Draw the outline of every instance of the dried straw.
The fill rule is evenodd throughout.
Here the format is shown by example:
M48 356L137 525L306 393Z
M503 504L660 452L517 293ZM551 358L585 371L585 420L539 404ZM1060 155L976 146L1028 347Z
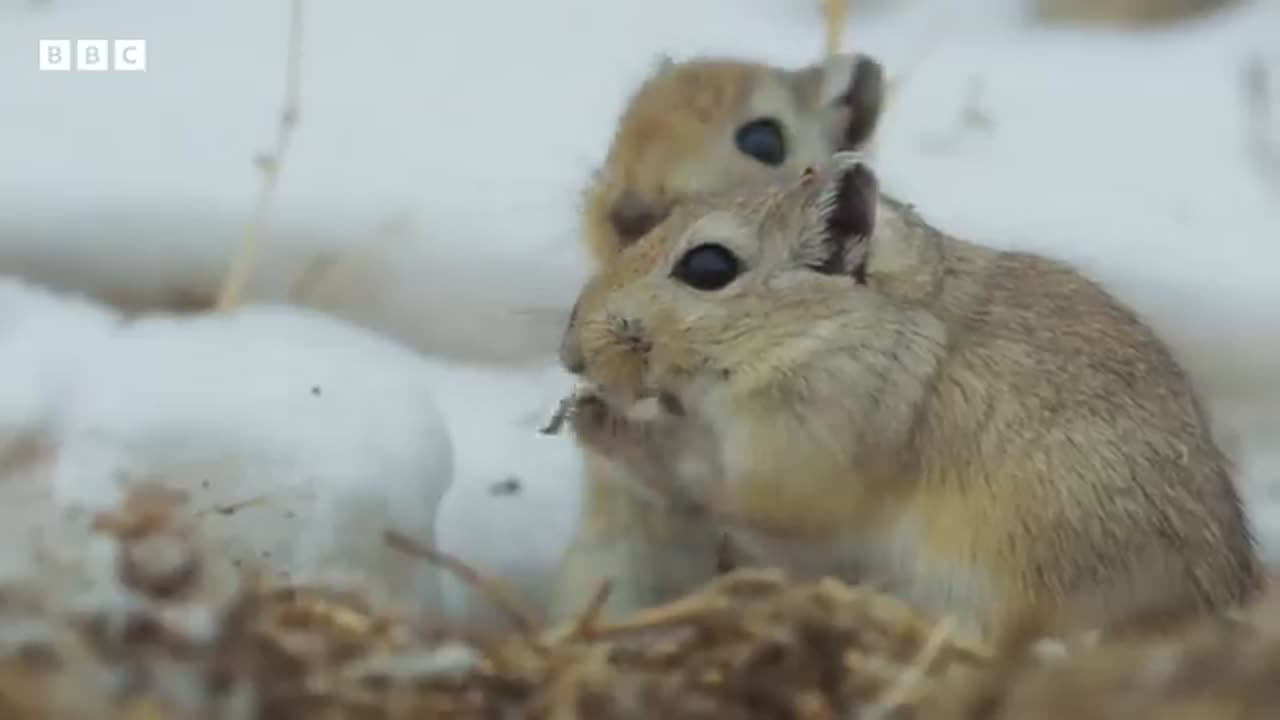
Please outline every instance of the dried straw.
M599 620L607 585L573 623L539 628L534 614L458 559L392 534L387 542L456 574L511 613L515 631L483 640L449 628L424 629L381 611L357 593L329 588L273 585L244 575L229 592L218 591L193 518L173 497L141 492L95 524L100 536L119 544L114 591L129 599L67 609L39 586L0 588L0 717L16 720L78 718L129 720L211 719L526 718L611 720L617 718L1048 718L1260 718L1280 707L1280 650L1274 601L1236 617L1213 619L1165 639L1060 646L1058 653L1035 652L1029 640L992 650L882 592L826 579L800 583L773 569L743 569L721 576L684 598L613 623Z

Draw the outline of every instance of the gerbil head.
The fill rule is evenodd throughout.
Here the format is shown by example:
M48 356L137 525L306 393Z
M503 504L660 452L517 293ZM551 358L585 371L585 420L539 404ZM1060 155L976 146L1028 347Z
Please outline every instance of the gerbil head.
M585 239L597 265L607 262L661 221L675 204L695 195L718 192L780 173L795 177L804 168L825 162L834 152L862 149L875 132L885 101L885 80L882 65L864 54L842 54L818 64L792 70L740 60L702 58L680 62L663 59L631 97L622 114L605 161L585 190Z
M839 344L849 350L858 340L832 330L859 324L854 315L865 312L867 325L874 324L878 292L868 283L867 268L878 204L878 180L855 153L840 153L815 169L782 179L697 198L676 206L654 230L626 248L588 282L579 296L562 341L561 356L565 368L598 384L623 404L652 395L680 398L700 381L754 384L756 380L784 374Z

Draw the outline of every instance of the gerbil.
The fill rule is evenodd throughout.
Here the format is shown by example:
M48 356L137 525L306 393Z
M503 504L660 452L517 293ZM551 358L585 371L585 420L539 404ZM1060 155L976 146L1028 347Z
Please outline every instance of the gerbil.
M1260 587L1261 572L1238 495L1195 392L1172 354L1136 314L1069 265L1032 254L998 251L947 236L926 223L914 210L879 193L877 177L857 155L843 152L811 173L688 200L588 281L562 340L564 366L599 386L608 422L581 436L624 464L635 463L637 438L668 461L664 476L645 483L645 491L676 508L665 520L700 512L704 525L722 528L757 558L803 575L829 574L882 585L925 610L954 616L979 632L1000 633L1028 614L1048 615L1057 631L1131 624L1155 627L1236 605ZM615 525L608 570L624 593L706 570L681 547L655 545L642 531ZM625 417L628 407L659 397L681 429L678 454L669 454L665 419L637 431ZM622 436L631 452L620 456L607 440Z
M865 148L874 135L884 103L885 79L881 64L861 53L832 56L820 64L791 69L727 58L697 58L681 62L662 59L626 103L604 162L584 190L583 241L596 267L604 267L624 249L659 223L676 203L696 195L715 192L778 173L795 175L839 150ZM722 534L702 520L700 513L676 514L636 492L636 465L624 466L584 441L586 481L576 536L560 570L550 614L559 620L577 614L615 567L647 563L650 550L663 556L670 547L683 548L687 563L651 577L645 587L623 587L617 578L605 614L624 612L681 593L717 566ZM665 456L639 474L652 476L667 462ZM634 543L636 537L648 537L648 543Z

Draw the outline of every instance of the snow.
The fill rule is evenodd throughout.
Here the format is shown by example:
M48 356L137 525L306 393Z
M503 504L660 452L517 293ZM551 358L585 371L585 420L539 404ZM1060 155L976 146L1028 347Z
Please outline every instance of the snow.
M729 53L790 65L812 62L822 46L818 0L452 2L307 0L301 121L283 172L270 238L250 289L254 305L228 318L120 320L97 304L11 283L0 286L0 443L58 437L65 447L52 475L87 493L102 454L177 478L209 505L273 498L228 515L208 515L238 553L348 571L368 557L338 541L378 518L391 518L509 583L536 608L572 526L580 467L571 442L535 430L568 383L551 356L585 266L575 240L579 189L603 153L620 105L657 54ZM1257 171L1241 85L1246 61L1260 55L1280 77L1280 6L1260 1L1202 23L1144 32L1027 28L1014 0L951 4L901 1L856 4L846 43L879 56L894 76L942 26L941 41L915 68L882 125L876 159L885 185L949 231L986 244L1041 251L1076 262L1137 308L1167 337L1203 389L1270 560L1280 563L1280 283L1280 190ZM152 302L181 290L212 294L251 213L259 179L252 160L272 136L283 92L287 3L237 0L176 5L162 0L0 0L0 268L48 288ZM146 73L39 73L35 63L39 38L146 38L149 58ZM442 600L456 616L488 624L502 615L451 578L443 579ZM301 294L294 287L310 262L336 256L332 272ZM4 493L39 493L38 483L7 479ZM334 319L277 305L293 297Z
M6 279L0 287L0 372L6 388L27 389L0 419L0 453L23 442L37 446L20 465L23 478L6 477L0 495L30 523L41 520L30 504L73 514L116 507L126 487L150 481L185 493L224 557L235 566L264 568L269 576L306 581L346 580L366 583L405 613L420 615L439 611L445 602L437 569L385 545L382 532L393 529L433 545L437 511L453 478L454 453L450 431L435 400L434 382L423 359L394 343L309 310L256 305L225 316L155 317L125 322L105 311Z

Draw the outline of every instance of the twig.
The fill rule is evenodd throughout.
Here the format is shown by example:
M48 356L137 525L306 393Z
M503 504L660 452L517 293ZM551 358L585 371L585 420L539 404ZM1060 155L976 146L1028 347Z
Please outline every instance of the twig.
M299 117L299 108L302 30L303 24L303 0L291 0L288 48L284 105L281 111L273 153L257 157L263 176L254 216L232 261L217 300L216 307L217 311L227 311L239 304L251 268L257 257L275 198L281 168Z
M841 38L852 0L823 0L823 13L826 25L825 42L825 52L827 57L832 57L840 53Z
M599 618L612 591L612 580L606 579L601 584L577 622L570 637L581 639L588 639L593 637Z
M873 719L882 717L907 701L910 694L927 674L928 668L940 654L946 640L950 637L952 629L951 617L944 617L933 629L917 657L885 692L881 699L875 703L875 708L867 717Z
M536 627L533 613L528 610L499 584L489 579L454 556L426 545L397 531L389 530L384 533L384 541L391 547L407 554L421 558L446 570L466 584L487 597L505 612L516 625L519 632L531 641L535 648L541 649L541 645L535 641Z
M268 503L269 499L268 495L260 495L249 499L218 505L206 508L195 513L197 517L216 513L225 516L230 516L243 509L260 506Z
M706 598L695 595L665 605L638 612L628 619L593 629L591 637L595 639L612 639L661 629L694 624L712 617L721 615L731 607L730 603L720 598Z

